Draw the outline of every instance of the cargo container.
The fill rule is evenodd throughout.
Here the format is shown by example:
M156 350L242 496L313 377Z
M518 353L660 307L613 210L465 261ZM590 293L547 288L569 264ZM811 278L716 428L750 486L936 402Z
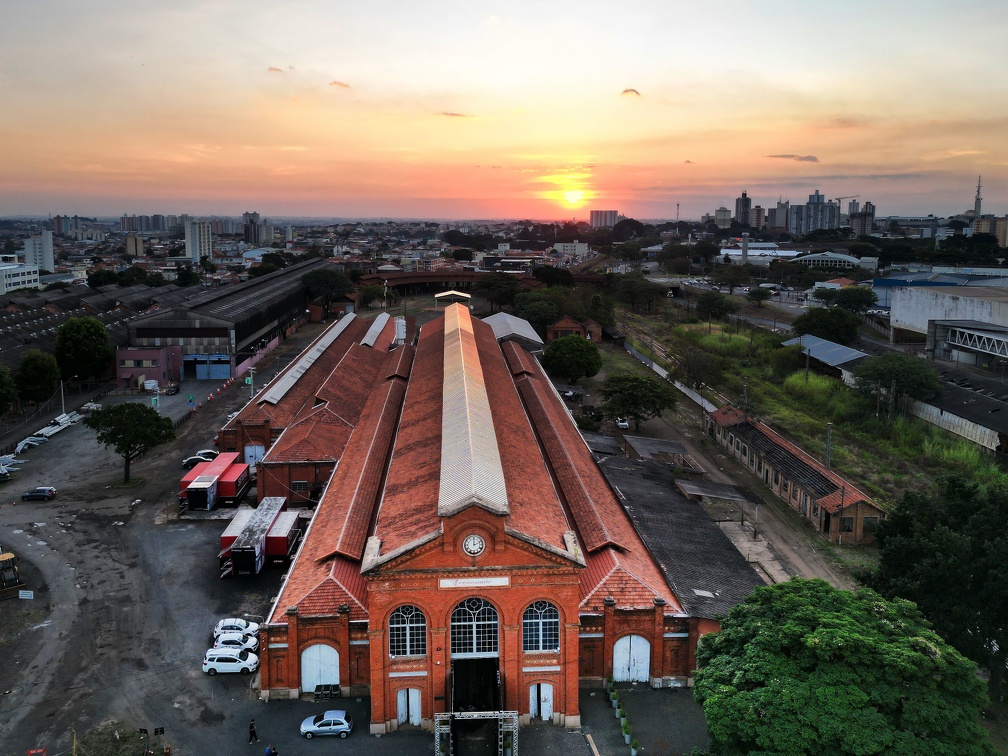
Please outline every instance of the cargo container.
M244 463L236 462L228 467L219 477L219 496L223 505L234 506L240 503L245 497L252 485L250 466Z
M261 501L230 545L230 560L222 556L226 550L222 548L221 578L230 575L245 575L250 576L258 574L265 564L267 552L267 536L286 506L286 497L267 497Z
M233 466L238 464L239 453L221 453L213 461L197 464L181 480L179 497L180 509L212 509L218 502L221 495L225 495L225 504L235 501L236 492L224 486L224 491L217 480ZM193 492L193 487L197 481L201 482ZM196 498L192 500L191 493L195 493ZM240 496L247 492L247 486Z
M298 513L293 511L284 511L279 515L267 534L266 541L267 564L283 566L289 564L300 542L302 535Z

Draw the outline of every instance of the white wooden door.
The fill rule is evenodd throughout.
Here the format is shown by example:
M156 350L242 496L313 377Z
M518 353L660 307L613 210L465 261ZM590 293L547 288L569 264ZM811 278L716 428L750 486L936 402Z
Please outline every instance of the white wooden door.
M265 446L258 444L248 444L244 446L244 463L254 467L264 457L265 451Z
M340 684L339 652L332 647L322 644L316 644L305 649L301 655L301 690L307 692L313 692L318 684Z
M531 685L529 689L530 715L530 719L537 719L548 720L552 719L553 713L553 688L552 684L543 683Z
M421 705L420 701L421 691L418 689L402 689L397 692L397 723L401 725L407 723L411 725L419 726L421 718Z
M615 643L613 653L613 679L617 682L648 682L650 678L650 642L641 636L631 635L620 639Z

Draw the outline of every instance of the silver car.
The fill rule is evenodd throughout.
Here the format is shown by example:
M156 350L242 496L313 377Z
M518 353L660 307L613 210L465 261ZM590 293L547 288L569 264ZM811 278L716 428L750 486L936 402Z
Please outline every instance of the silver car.
M345 710L327 710L321 714L307 718L300 724L300 732L307 740L315 736L332 735L337 735L342 738L346 738L353 730L353 720Z

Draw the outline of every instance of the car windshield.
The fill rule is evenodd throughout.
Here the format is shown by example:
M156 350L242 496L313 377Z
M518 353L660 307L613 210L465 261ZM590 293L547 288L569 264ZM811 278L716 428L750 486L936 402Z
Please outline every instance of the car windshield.
M244 661L248 659L249 653L248 651L244 649L240 651L238 655L241 660Z
M324 720L324 716L323 714L319 714L312 720L312 724L316 726L320 725L320 723Z

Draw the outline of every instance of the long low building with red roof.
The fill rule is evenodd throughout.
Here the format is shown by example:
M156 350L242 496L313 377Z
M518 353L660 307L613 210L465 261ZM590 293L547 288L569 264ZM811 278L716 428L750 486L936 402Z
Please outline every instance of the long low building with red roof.
M689 615L592 455L538 361L515 341L497 341L492 328L457 303L421 328L414 343L389 343L299 552L261 631L261 685L264 697L296 697L326 684L371 694L371 732L383 733L407 723L434 728L436 716L448 712L515 711L522 722L536 717L575 727L579 725L578 678L614 678L658 685L689 685L699 636L718 627L715 618ZM338 408L339 396L331 396L328 406Z

